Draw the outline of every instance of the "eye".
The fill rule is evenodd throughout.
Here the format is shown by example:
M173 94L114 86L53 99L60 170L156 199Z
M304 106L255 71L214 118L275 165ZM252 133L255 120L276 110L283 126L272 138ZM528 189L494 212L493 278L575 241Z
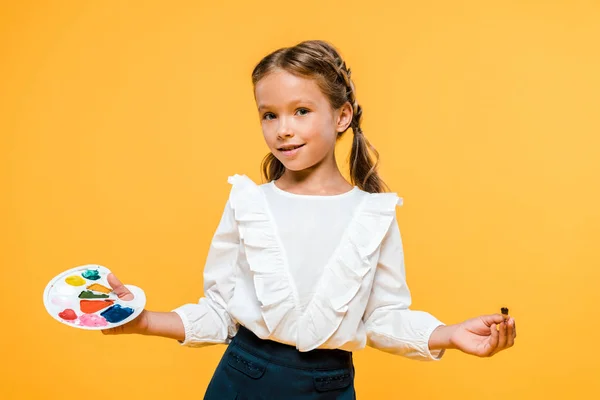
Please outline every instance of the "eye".
M263 115L263 120L270 120L276 116L273 113L269 112L268 112Z
M301 115L305 115L309 113L310 111L308 109L304 108L299 108L297 111L298 114Z

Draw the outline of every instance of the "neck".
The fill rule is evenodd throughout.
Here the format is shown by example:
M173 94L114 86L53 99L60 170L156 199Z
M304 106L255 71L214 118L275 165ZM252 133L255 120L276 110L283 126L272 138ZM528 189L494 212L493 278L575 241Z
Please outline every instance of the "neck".
M298 171L286 170L282 176L277 181L277 186L282 189L297 193L312 194L337 194L351 189L352 187L343 176L336 163L335 155L328 160L325 160L309 168Z

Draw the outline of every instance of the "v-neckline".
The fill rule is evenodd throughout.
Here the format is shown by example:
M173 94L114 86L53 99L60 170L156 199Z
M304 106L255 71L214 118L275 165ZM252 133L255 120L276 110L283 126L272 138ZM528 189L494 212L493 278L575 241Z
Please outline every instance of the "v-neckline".
M282 265L288 278L288 283L291 289L294 301L294 307L299 316L302 316L309 308L319 288L323 285L323 281L326 274L332 267L335 260L339 258L339 254L344 245L347 241L350 233L356 223L357 218L361 213L371 194L365 193L359 203L355 208L349 223L343 231L339 241L325 263L321 274L314 285L316 289L306 303L306 306L302 309L298 291L297 283L293 277L292 271L287 253L282 241L279 229L267 198L263 191L259 188L264 202L264 206L277 244L278 251L281 253ZM355 188L350 191L346 192L340 195L346 195L355 191Z

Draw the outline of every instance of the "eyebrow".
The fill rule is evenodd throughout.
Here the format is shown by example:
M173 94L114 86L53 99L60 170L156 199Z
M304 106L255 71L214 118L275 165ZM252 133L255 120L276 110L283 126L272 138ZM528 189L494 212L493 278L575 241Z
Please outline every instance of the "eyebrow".
M297 99L292 101L291 100L290 104L297 104L301 103L308 104L313 106L317 105L315 103L309 100L299 99ZM261 104L258 106L258 110L261 110L267 108L272 108L272 106L267 104Z

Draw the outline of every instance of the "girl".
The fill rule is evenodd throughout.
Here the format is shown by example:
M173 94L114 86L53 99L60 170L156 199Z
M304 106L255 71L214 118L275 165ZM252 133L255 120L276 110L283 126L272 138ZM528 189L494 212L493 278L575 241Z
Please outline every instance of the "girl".
M445 325L429 313L410 310L411 297L405 278L402 242L394 210L402 201L393 193L384 193L386 188L377 171L378 155L361 130L362 108L357 102L351 73L335 48L323 41L307 41L290 48L282 48L263 58L253 71L254 93L265 141L271 151L263 161L263 172L268 184L257 185L245 176L236 175L230 178L231 192L211 245L204 270L204 296L195 304L187 304L167 313L145 311L131 323L103 332L107 334L136 333L174 338L184 345L200 347L224 342L228 346L207 389L205 399L263 398L268 399L355 399L352 352L369 345L382 350L418 360L439 360L447 349L457 349L480 357L492 355L513 345L516 335L514 318L498 314L485 315L453 325ZM334 150L337 141L349 128L354 134L349 164L351 183L346 181L337 166ZM132 296L113 274L108 281L119 296L127 300Z

